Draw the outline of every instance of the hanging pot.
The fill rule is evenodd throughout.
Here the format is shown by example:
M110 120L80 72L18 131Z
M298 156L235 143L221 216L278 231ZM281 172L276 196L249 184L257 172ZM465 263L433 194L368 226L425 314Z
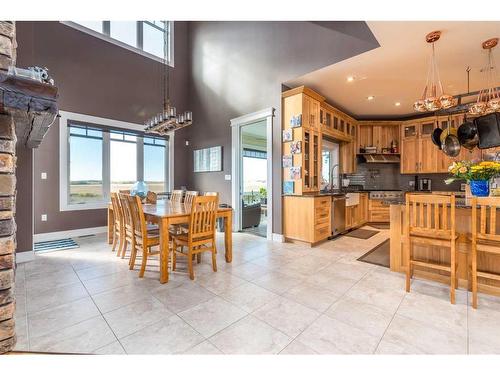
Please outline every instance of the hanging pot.
M448 134L445 138L442 147L443 152L448 156L451 157L455 157L459 155L461 147L460 143L457 136L453 134Z
M437 147L441 149L441 141L440 137L443 131L441 128L435 128L431 136L432 141Z
M474 149L479 143L479 138L477 128L473 122L469 121L465 121L457 130L457 135L460 145L470 150Z

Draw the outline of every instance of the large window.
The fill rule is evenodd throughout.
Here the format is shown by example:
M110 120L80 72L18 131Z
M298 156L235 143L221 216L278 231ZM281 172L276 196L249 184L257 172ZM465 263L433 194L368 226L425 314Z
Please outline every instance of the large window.
M168 63L173 66L173 46L172 39L173 21L73 21L64 23L80 30L102 38L157 60L162 60L164 57L164 33L166 32L167 36L166 53Z
M110 199L110 193L131 188L136 181L142 180L146 182L150 190L158 193L168 191L170 187L169 182L170 171L169 148L173 141L171 137L155 137L143 134L140 130L140 126L112 120L103 119L60 111L61 115L60 124L60 140L67 139L67 142L61 141L60 146L61 165L60 170L60 210L67 210L105 208Z
M165 191L166 171L166 151L167 143L165 139L149 137L144 137L144 181L148 184L149 189L157 193Z
M103 176L103 134L101 130L85 126L70 126L69 136L69 204L79 204L89 202L99 202L104 199Z

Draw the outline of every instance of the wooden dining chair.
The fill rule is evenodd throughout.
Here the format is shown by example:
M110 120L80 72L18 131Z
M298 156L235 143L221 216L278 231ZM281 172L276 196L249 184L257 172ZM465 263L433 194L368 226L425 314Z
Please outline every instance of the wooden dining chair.
M183 194L183 190L173 190L171 194L170 199L171 202L180 203L182 202Z
M500 256L500 234L499 225L500 221L497 221L498 211L500 207L500 198L488 197L473 197L471 201L472 209L472 218L471 235L472 239L471 260L471 271L472 293L473 298L472 303L472 308L477 309L478 299L477 293L478 289L478 278L500 281L500 274L483 271L478 271L477 260L479 251L483 256L488 255Z
M406 224L405 232L407 248L406 257L406 291L410 293L410 285L414 267L428 268L440 271L444 271L450 274L450 302L455 305L455 289L457 288L458 280L456 276L457 264L456 260L457 254L457 245L458 235L456 234L455 215L455 197L453 194L449 196L425 194L407 194L406 199L405 226ZM445 250L449 252L450 264L445 264L430 262L420 258L414 260L413 253L414 244L426 246L432 246L441 251Z
M186 191L184 198L184 203L189 205L192 204L194 197L198 196L198 191Z
M119 198L117 193L111 192L111 201L113 209L113 228L112 235L113 239L112 244L112 251L116 251L115 250L118 245L119 252L124 242L124 234L125 234L122 209Z
M207 196L217 196L219 195L218 192L205 192L204 195Z
M194 281L193 260L195 256L199 257L203 252L211 252L212 256L212 263L213 271L217 272L216 257L216 237L215 230L216 214L218 207L218 196L195 196L191 206L191 210L188 233L174 234L173 237L172 269L175 271L176 267L176 255L187 256L189 276ZM182 250L187 247L186 253Z
M156 204L157 202L157 194L155 192L149 191L148 190L146 197L146 203L151 204Z
M119 190L119 193L122 194L130 194L131 192L131 190L129 189L122 189L124 190Z
M122 212L123 222L123 235L122 237L123 241L117 253L117 256L121 256L122 260L125 256L126 252L129 243L132 249L133 247L133 241L134 233L131 213L128 201L129 194L119 193L118 196Z
M160 246L159 234L159 230L149 230L146 222L141 200L138 196L127 196L132 219L133 232L134 234L133 239L133 243L131 251L130 266L130 270L134 269L138 249L142 252L142 261L139 276L141 278L143 277L146 269L148 256L160 254L160 250L153 251L151 247Z

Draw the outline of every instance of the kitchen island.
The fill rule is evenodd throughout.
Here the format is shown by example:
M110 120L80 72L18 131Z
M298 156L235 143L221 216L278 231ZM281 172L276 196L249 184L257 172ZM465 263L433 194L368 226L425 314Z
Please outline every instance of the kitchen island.
M470 242L472 209L469 200L462 198L456 198L456 232L459 236L457 260L458 266L457 275L460 288L469 288L470 262L471 240ZM405 214L405 201L398 201L390 203L390 267L391 271L403 273L406 271L406 255L407 247L405 231L406 231ZM450 253L435 246L414 244L413 257L425 261L448 264L450 260ZM500 257L478 253L478 269L500 274ZM449 284L449 273L438 270L420 269L415 266L414 277L428 279ZM485 279L479 282L479 291L487 294L500 295L500 281ZM496 222L497 230L500 229L500 222Z

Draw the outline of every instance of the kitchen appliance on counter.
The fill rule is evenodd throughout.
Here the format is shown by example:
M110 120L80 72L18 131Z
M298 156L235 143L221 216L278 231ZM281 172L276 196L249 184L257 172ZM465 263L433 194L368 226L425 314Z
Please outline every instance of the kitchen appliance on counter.
M331 213L331 224L332 236L336 236L340 234L345 231L345 218L346 196L332 196Z
M432 182L431 179L425 178L423 178L418 180L418 190L421 191L426 191L430 192L431 190L431 186Z

